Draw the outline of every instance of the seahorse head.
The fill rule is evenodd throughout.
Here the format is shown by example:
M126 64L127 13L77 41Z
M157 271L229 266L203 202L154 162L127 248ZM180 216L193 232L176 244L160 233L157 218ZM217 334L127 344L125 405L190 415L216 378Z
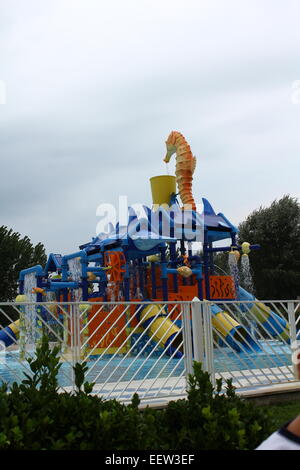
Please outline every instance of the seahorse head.
M166 141L167 152L165 158L164 157L164 162L168 163L173 154L175 153L177 149L176 144L176 138L178 133L176 131L172 131Z

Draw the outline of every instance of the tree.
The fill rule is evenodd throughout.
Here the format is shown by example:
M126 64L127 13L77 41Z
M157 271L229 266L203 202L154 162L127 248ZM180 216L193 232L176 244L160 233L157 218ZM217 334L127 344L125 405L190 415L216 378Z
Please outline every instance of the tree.
M26 235L23 239L19 233L7 228L6 226L1 226L0 229L0 301L8 301L13 300L17 293L17 285L19 273L21 270L38 264L45 264L47 259L47 258L43 244L39 243L35 246L31 243L30 239Z
M250 254L250 260L252 268L256 292L257 297L261 299L296 299L300 294L300 205L297 199L285 194L281 199L273 201L270 207L261 207L250 214L245 221L239 225L239 243L246 241L252 244L261 244L261 249Z

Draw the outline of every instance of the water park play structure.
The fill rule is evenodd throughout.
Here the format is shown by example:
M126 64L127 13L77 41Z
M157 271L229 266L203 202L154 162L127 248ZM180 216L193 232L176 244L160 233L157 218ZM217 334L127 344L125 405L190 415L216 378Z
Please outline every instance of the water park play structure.
M196 161L186 140L180 132L172 132L166 142L167 151L164 162L168 162L176 153L176 176L164 175L150 178L153 207L143 206L144 217L138 217L133 208L129 207L127 225L110 224L107 233L101 233L90 241L80 246L78 251L68 255L50 254L44 267L38 265L21 271L19 279L19 294L16 299L21 318L0 331L0 341L7 347L19 338L30 343L35 343L39 316L46 322L53 322L53 315L64 322L63 314L54 303L80 302L79 309L85 313L82 321L88 325L84 334L90 339L86 346L96 354L104 350L103 338L110 327L111 322L105 322L101 316L95 314L94 302L120 302L114 310L114 318L119 318L115 328L110 333L112 347L107 350L113 353L139 321L142 329L154 335L152 340L168 354L175 353L180 356L182 351L178 351L180 315L177 310L165 321L173 303L195 299L211 301L212 321L223 340L239 353L250 347L258 351L259 345L249 330L231 317L225 307L213 303L222 301L224 306L230 301L239 300L240 310L250 311L263 327L275 338L287 340L289 335L287 322L263 304L257 302L254 295L240 286L235 271L239 258L248 261L249 251L259 249L259 245L237 244L238 229L221 213L216 213L207 199L203 198L203 210L199 213L192 191L192 182ZM229 264L232 268L231 275L220 275L215 273L214 254L228 251ZM39 306L22 311L22 302L37 302ZM52 316L41 306L42 302L52 302L51 307ZM133 315L140 302L145 302L139 312L138 319ZM228 246L215 246L215 242L230 240ZM123 327L131 314L133 322L128 329ZM123 304L132 304L126 314L120 315L124 308ZM195 250L193 246L198 246L201 241L202 250ZM183 204L183 208L178 201L178 194ZM163 307L159 303L171 302Z

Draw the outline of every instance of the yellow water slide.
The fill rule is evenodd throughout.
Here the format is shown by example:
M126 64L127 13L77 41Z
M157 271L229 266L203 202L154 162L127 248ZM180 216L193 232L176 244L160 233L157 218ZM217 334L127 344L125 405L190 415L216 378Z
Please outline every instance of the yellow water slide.
M171 356L174 352L174 357L178 356L176 349L181 356L183 352L181 342L182 344L182 335L177 325L168 317L162 305L156 304L148 304L141 310L140 317L141 325L146 329L149 337L161 347L165 349Z

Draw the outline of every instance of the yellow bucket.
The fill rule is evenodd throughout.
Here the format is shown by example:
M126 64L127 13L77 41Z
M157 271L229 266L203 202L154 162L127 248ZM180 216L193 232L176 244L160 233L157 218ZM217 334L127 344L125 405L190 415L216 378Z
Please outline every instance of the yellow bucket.
M161 175L150 178L152 197L153 204L162 205L164 204L169 206L171 194L176 192L176 180L175 176L167 175Z

